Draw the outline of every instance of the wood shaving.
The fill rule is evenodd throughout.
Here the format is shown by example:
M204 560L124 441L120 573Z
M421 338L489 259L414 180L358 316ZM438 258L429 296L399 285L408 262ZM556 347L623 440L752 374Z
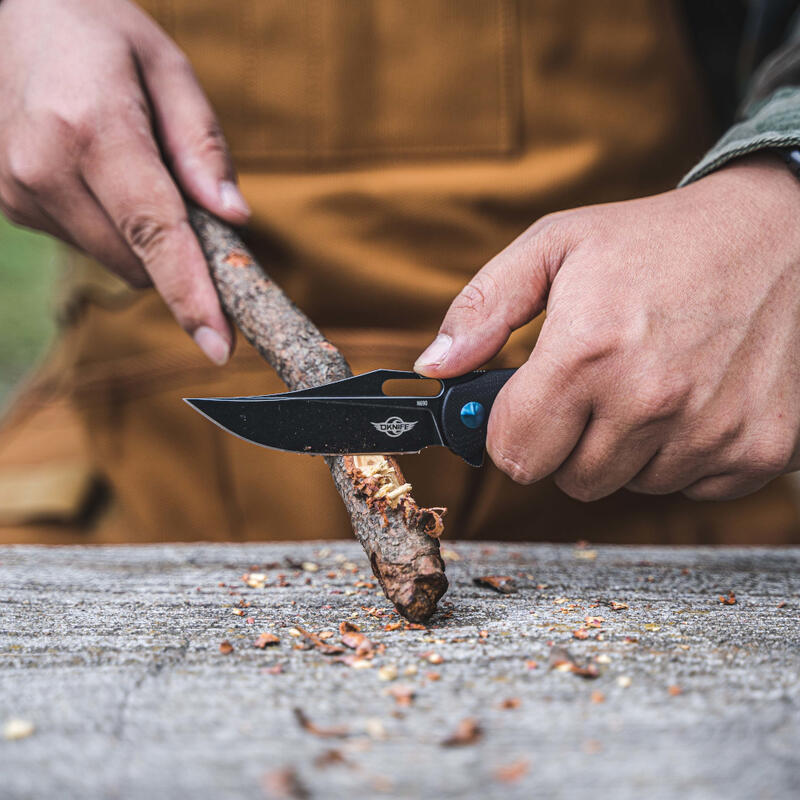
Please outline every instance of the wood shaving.
M287 767L266 773L261 777L261 784L265 797L271 800L306 800L312 796L301 782L294 768Z
M499 781L509 783L514 782L519 780L527 774L530 766L528 760L524 759L519 760L499 767L494 771L494 777Z
M321 727L312 722L302 709L295 707L293 713L297 722L303 730L316 736L322 738L343 738L349 736L349 731L347 727L341 726Z
M481 739L483 734L481 726L477 719L469 717L461 720L453 733L440 743L444 747L450 747L465 746L474 744Z
M295 628L299 634L307 639L317 650L325 655L339 655L344 652L343 648L333 645L327 643L319 637L315 632L308 631L298 626Z
M473 582L475 585L491 589L502 594L511 594L517 591L515 584L514 578L510 576L485 575L473 578Z
M387 694L393 697L397 706L406 707L410 706L415 696L415 691L412 686L405 684L398 684L386 690Z
M412 486L403 480L396 463L380 455L345 456L345 467L353 474L355 488L366 501L368 507L375 508L385 515L386 509L402 510L405 521L433 538L437 538L443 533L444 527L443 518L446 513L446 508L436 507L427 509L419 507L411 495Z
M437 665L444 663L444 658L439 653L431 651L427 652L423 653L420 657L425 660L432 664Z
M579 676L586 679L594 679L599 677L599 671L596 664L590 662L584 666L579 665L575 659L566 649L557 646L553 646L550 655L550 669L562 672L568 672Z
M32 735L35 731L35 727L34 723L26 719L14 718L10 718L3 724L3 739L10 741L23 739Z

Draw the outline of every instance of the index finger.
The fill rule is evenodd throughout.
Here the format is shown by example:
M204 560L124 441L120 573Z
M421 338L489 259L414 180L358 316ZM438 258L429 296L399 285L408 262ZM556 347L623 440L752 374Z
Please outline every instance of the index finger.
M138 119L138 127L118 125L94 142L84 161L83 176L88 187L150 276L155 286L179 323L194 339L212 361L225 364L231 351L233 336L228 322L224 315L203 254L189 223L184 202L171 176L162 162L147 122Z

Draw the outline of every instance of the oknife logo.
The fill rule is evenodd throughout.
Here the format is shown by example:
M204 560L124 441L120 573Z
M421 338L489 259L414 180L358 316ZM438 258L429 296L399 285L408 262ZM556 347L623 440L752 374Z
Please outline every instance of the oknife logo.
M417 423L416 421L412 422L406 422L396 415L383 422L371 422L372 425L379 431L391 437L395 438L412 429Z

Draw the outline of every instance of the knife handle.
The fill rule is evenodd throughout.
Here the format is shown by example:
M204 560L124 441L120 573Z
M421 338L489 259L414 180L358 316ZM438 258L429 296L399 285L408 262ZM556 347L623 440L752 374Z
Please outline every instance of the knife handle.
M478 467L482 465L485 446L487 427L490 412L496 396L517 369L499 369L477 372L474 378L457 383L447 390L443 398L442 413L443 433L448 447L472 466Z

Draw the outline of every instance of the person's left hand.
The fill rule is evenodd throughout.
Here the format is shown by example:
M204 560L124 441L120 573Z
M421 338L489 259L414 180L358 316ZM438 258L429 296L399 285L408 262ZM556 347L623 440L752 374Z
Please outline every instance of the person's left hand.
M487 449L494 463L518 482L531 483L551 474L566 493L581 500L598 499L622 487L655 495L680 491L695 499L726 499L750 493L780 474L800 468L800 184L774 155L760 155L731 165L684 188L653 197L562 212L541 219L478 272L451 305L435 342L418 359L415 370L433 378L459 375L480 366L497 353L512 332L547 308L547 317L532 355L499 393L489 418Z

